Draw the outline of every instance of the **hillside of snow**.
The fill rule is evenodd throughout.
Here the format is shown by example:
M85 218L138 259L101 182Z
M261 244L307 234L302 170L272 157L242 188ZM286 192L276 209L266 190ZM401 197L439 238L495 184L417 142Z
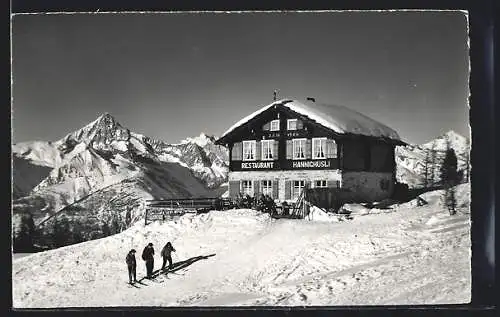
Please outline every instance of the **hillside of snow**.
M384 209L353 212L349 218L328 215L317 210L310 220L272 219L266 214L250 210L213 211L199 215L187 214L174 221L152 223L146 226L141 221L117 235L13 259L12 273L13 289L13 307L18 308L141 306L272 306L434 304L469 303L471 280L470 271L470 185L457 185L459 212L451 217L443 206L440 191L428 192L421 196L428 204L418 207L414 201ZM173 253L174 272L160 274L153 280L142 279L145 272L144 262L139 257L146 243L153 242L156 251L155 270L161 265L160 250L167 241L171 241L178 252ZM132 247L137 250L137 275L140 282L131 287L128 283L125 256Z

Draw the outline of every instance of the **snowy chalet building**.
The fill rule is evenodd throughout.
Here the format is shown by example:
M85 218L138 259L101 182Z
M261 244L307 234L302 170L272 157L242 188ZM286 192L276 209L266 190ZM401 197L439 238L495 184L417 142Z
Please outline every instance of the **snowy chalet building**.
M376 121L350 109L340 106L317 103L312 97L302 101L284 99L273 102L239 121L227 130L215 143L228 147L230 160L229 171L229 198L236 198L240 193L255 196L261 193L269 195L279 201L293 201L298 197L305 186L312 187L342 188L353 201L365 202L381 200L390 197L393 193L396 173L395 154L395 146L405 144L394 130Z

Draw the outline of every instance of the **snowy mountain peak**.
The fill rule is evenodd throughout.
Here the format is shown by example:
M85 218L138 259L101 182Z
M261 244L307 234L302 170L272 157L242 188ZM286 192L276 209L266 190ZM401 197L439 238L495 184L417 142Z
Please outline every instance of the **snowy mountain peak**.
M106 112L98 117L98 118L80 129L67 135L60 142L65 144L72 143L78 143L83 142L87 144L93 143L98 144L108 144L114 141L127 141L130 137L130 131L122 126L112 115Z
M120 123L110 114L110 113L106 112L102 114L98 117L98 118L90 123L86 126L83 128L96 129L113 129L118 127L122 127Z
M454 150L459 152L463 152L467 151L468 147L467 143L469 142L467 138L452 130L450 130L433 140L422 145L423 148L429 148L429 149L433 148L438 151L445 151L448 145L454 149Z
M99 116L94 122L114 122L118 123L116 119L108 112L105 112Z
M203 132L198 136L193 138L188 138L184 140L181 141L181 144L192 143L194 143L200 146L201 147L205 147L208 143L212 143L215 142L215 137L213 136L209 136Z
M427 166L431 182L437 182L438 173L431 172L438 170L448 146L454 150L458 160L458 168L464 172L464 176L469 174L468 165L470 146L469 139L452 130L451 130L430 141L421 145L410 145L396 148L397 178L400 182L409 184L411 186L423 186L424 182L423 177L427 159L435 161Z
M443 135L443 137L448 139L449 140L458 140L463 141L465 142L467 138L456 132L452 130L451 130L447 132Z

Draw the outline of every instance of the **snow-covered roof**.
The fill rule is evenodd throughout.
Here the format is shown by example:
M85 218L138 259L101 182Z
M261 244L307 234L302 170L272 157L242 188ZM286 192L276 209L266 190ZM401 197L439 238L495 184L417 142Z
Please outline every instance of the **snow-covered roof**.
M342 106L325 104L311 101L302 101L284 99L274 102L260 109L238 121L222 134L221 139L238 127L246 123L253 118L275 105L280 105L309 118L317 122L323 126L332 130L340 134L352 134L376 137L386 138L399 141L401 140L397 132L383 124L360 113Z

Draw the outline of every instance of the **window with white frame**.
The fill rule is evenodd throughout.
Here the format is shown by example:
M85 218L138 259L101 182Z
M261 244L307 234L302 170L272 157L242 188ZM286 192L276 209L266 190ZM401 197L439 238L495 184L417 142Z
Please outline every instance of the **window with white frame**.
M273 146L273 141L275 140L262 140L261 143L262 149L261 154L262 152L262 160L272 160L274 159Z
M293 139L293 159L305 159L306 144L306 140L305 138L303 139Z
M297 199L305 186L305 181L303 180L295 180L294 182L293 180L292 195L292 199Z
M265 180L261 181L261 191L263 195L268 195L266 196L272 197L273 195L272 181L270 180Z
M297 119L288 119L287 122L287 130L297 130Z
M327 181L325 180L317 180L314 182L314 186L317 188L323 188L327 187Z
M315 159L325 159L326 157L326 138L313 138L312 141L312 158Z
M253 196L253 182L250 180L245 180L241 181L241 190L243 195L246 195Z
M256 160L256 141L243 141L243 160L245 161L252 160Z
M270 131L279 131L280 129L279 125L280 121L279 119L275 120L272 120L270 123Z

